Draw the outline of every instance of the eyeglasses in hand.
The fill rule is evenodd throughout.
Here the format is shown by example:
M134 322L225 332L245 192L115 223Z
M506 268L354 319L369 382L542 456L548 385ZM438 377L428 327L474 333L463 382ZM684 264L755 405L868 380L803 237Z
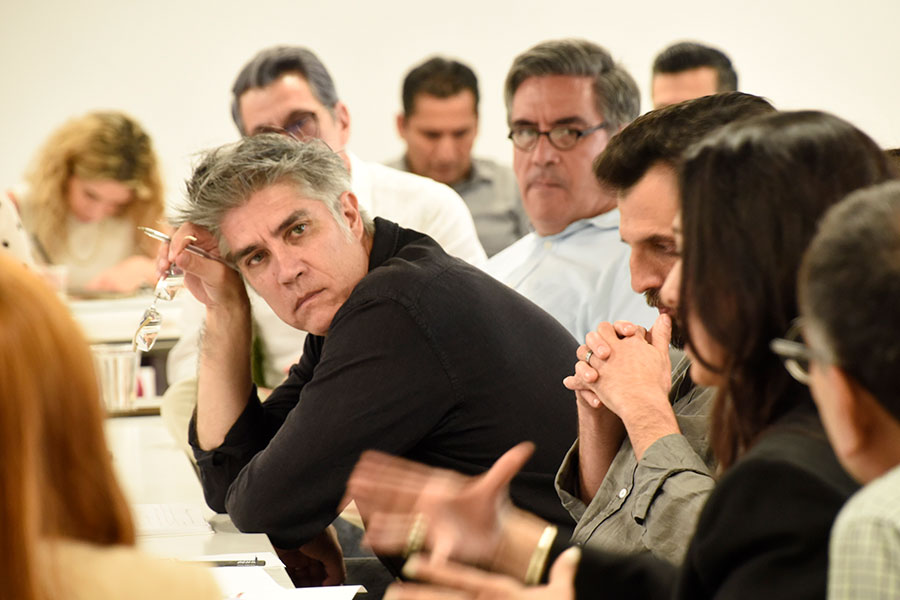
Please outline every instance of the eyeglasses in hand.
M133 339L133 350L150 351L155 343L161 328L162 317L156 307L158 300L170 301L174 298L178 290L184 286L184 272L173 264L163 276L158 280L154 290L154 298L150 306L145 311Z

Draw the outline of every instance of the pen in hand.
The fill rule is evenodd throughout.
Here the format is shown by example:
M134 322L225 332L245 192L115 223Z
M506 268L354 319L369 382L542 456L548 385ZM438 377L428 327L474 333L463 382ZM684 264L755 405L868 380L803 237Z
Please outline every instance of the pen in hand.
M232 269L237 270L235 267L219 257L213 255L201 248L192 244L188 244L185 249L186 251L204 258L216 261L227 266ZM148 236L163 242L171 242L171 238L166 234L157 230L148 227L140 226L137 228Z

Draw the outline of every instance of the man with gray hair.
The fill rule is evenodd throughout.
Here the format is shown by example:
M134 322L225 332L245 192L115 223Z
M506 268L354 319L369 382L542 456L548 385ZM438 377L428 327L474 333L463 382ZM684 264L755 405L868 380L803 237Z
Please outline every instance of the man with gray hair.
M180 222L160 266L174 262L185 271L185 284L207 310L198 371L198 405L189 433L207 502L215 511L227 511L239 530L268 533L275 547L308 550L322 559L321 545L333 550L333 539L320 535L337 516L349 473L363 450L372 448L472 474L481 473L509 447L523 440L533 440L538 450L510 490L514 501L557 523L568 520L555 495L552 476L575 435L575 408L559 381L569 371L576 343L551 317L480 270L446 254L430 237L377 217L373 222L359 206L342 158L319 141L302 142L280 135L259 135L208 153L194 172ZM245 281L288 326L308 331L301 360L263 404L250 378L251 319ZM234 268L183 251L190 242L218 256ZM325 561L332 582L340 579L340 554L330 553Z
M622 319L648 326L653 322L655 314L631 288L628 263L629 249L620 239L615 194L603 189L592 174L592 160L604 150L609 138L637 116L639 109L639 91L633 79L604 49L588 41L567 39L541 43L515 58L505 83L505 97L514 155L513 165L525 209L535 230L488 260L486 270L548 311L579 341L600 322Z
M480 266L486 259L469 210L458 194L448 187L428 179L362 160L347 149L351 131L349 108L339 99L334 81L322 61L309 49L297 46L276 46L262 50L247 62L237 76L232 88L232 119L243 137L273 131L304 139L319 138L337 152L351 175L351 187L361 206L374 216L380 216L431 236L450 254ZM256 331L256 380L271 388L282 381L286 371L298 358L297 350L303 345L303 333L285 326L260 299L251 293ZM184 430L193 402L199 332L199 315L187 313L186 323L196 323L185 328L182 338L170 354L167 366L168 381L175 388L166 394L165 410L167 421L177 438L184 439Z

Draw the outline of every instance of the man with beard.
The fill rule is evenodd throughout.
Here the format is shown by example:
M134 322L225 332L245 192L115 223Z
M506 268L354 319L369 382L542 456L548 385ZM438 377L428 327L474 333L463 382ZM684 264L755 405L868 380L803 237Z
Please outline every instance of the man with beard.
M661 302L659 290L678 257L671 223L680 208L676 166L681 155L692 144L725 123L775 110L765 99L735 91L690 101L653 111L637 119L613 139L593 166L599 182L619 192L620 234L631 248L630 269L633 290L646 295L647 303L669 318L660 318L650 332L627 322L602 323L579 349L576 375L565 379L566 386L576 391L579 420L579 439L568 453L557 476L557 490L563 503L578 522L572 541L618 552L647 551L676 564L681 562L701 508L714 484L713 475L716 466L708 446L709 413L714 395L710 389L696 386L688 375L690 363L679 349L682 343L672 309ZM604 398L589 392L583 382L599 380ZM628 407L616 414L606 406Z

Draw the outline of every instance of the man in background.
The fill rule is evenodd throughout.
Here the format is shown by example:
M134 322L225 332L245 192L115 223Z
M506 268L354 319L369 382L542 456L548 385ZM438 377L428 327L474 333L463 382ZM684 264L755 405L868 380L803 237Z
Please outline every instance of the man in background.
M592 161L603 151L610 137L636 117L639 110L639 91L632 77L601 47L584 40L567 39L543 42L516 57L506 79L505 97L513 151L513 165L523 204L534 230L489 260L486 269L493 276L523 294L559 320L578 341L602 321L629 320L649 327L656 315L631 288L628 267L629 248L621 240L615 194L602 188L592 172Z
M434 57L415 67L404 78L402 93L403 113L397 116L397 130L407 145L404 156L391 162L389 166L430 178L450 186L461 195L472 213L480 240L488 256L495 254L527 233L529 228L512 171L490 160L472 157L472 148L477 135L479 94L477 78L471 69L458 61Z
M681 42L669 46L657 55L653 65L652 90L652 100L654 109L719 92L734 91L738 90L738 77L728 56L718 49L693 42Z

